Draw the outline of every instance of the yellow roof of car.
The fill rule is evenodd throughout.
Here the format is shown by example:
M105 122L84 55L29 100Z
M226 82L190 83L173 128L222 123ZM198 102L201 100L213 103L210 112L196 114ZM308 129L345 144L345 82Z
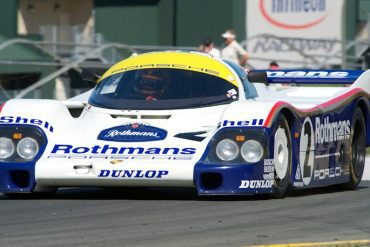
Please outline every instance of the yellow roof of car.
M114 74L131 70L151 68L167 68L180 69L200 72L216 76L228 81L238 87L235 77L228 67L227 67L221 62L207 55L189 52L167 51L165 52L152 52L130 57L115 64L100 78L99 82L105 78Z

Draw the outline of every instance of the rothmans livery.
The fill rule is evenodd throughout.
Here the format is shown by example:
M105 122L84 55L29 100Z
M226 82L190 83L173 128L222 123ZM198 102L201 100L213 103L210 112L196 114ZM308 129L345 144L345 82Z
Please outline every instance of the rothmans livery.
M54 192L60 187L77 186L103 186L190 187L195 189L199 195L237 195L267 193L276 198L284 196L288 188L306 188L341 184L350 189L356 188L362 177L367 146L370 146L370 101L370 71L297 70L291 71L247 71L235 64L202 53L169 51L147 53L131 57L116 64L102 74L98 70L84 69L82 75L84 79L97 82L93 90L66 101L19 99L10 100L3 104L0 114L0 192L8 194ZM340 84L332 87L306 85L311 84Z

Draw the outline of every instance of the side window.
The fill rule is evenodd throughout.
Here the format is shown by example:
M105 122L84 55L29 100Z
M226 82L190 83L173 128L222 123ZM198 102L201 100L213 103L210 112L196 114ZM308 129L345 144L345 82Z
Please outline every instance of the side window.
M249 99L254 98L258 96L258 94L254 85L248 81L247 77L247 73L238 65L235 64L229 61L223 60L225 62L231 67L232 67L242 81L245 93L246 98Z
M100 92L100 94L110 94L115 93L118 85L123 75L123 73L118 73L120 74L116 74L109 77L107 82L105 83Z

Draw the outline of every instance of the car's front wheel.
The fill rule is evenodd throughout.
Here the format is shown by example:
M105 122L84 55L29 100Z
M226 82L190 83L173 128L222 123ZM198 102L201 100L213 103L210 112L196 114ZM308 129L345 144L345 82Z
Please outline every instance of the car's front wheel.
M272 195L273 198L280 198L284 197L289 185L291 170L292 156L291 137L288 122L284 116L280 116L277 123L275 130L274 139L274 162L275 166L274 179L274 183L273 185L274 191Z
M351 189L355 189L361 181L364 169L366 154L366 130L364 117L362 112L360 108L356 108L353 116L351 133L350 142L350 181L346 184L346 188Z

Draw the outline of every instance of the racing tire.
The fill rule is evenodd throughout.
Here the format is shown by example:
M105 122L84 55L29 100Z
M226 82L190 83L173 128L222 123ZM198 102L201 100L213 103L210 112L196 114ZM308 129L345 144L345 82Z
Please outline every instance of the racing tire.
M281 115L278 119L275 130L274 137L274 166L275 166L273 187L274 191L271 196L271 197L276 199L284 197L290 183L290 178L292 163L292 145L290 131L288 123L285 116Z
M364 117L362 112L360 108L356 108L353 118L352 122L352 126L350 140L350 153L349 157L350 163L349 162L350 176L350 181L345 184L345 188L352 190L356 189L358 185L361 181L364 169L366 156L366 129Z

